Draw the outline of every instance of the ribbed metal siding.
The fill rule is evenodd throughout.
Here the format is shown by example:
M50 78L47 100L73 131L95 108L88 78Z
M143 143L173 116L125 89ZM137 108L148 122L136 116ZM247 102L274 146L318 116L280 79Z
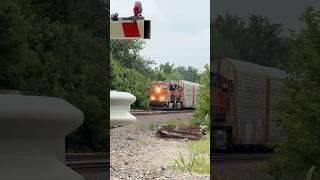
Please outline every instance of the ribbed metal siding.
M276 79L272 79L271 83L272 87L271 94L271 108L270 112L271 122L271 137L272 143L276 143L279 139L281 134L280 133L280 127L278 127L280 115L279 110L279 104L280 100L283 95L282 89L283 85L283 80Z
M272 145L273 144L275 144L280 139L281 135L281 131L279 125L280 112L279 105L280 101L283 96L283 90L284 82L288 74L284 71L278 69L265 67L268 77L271 81L271 85L270 112L270 122L271 120L270 127L271 137L270 137Z
M234 127L238 129L237 137L238 135L236 144L248 145L253 144L262 144L263 140L264 125L266 113L265 111L266 103L266 84L267 80L266 76L257 75L255 74L244 73L238 72L237 94L237 98L236 107L238 115L238 127Z

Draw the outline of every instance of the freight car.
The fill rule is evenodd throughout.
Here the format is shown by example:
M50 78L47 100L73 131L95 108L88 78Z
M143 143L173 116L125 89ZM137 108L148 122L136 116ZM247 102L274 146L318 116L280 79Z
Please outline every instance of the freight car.
M284 80L287 76L285 72L278 69L266 67L255 64L237 60L229 59L218 59L214 61L211 77L213 81L214 90L212 95L213 99L212 106L212 117L214 117L213 127L214 145L215 149L227 149L229 150L243 148L248 149L259 148L271 148L280 139L280 129L278 125L279 115L278 104L282 94L282 87Z
M150 109L195 109L197 105L197 93L199 88L199 84L183 80L176 80L174 81L159 81L152 83L152 84L149 90L149 105Z

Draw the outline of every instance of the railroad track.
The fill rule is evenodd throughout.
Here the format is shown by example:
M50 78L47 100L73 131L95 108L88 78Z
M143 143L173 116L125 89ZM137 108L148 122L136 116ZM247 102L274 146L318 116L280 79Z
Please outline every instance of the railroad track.
M81 174L82 173L103 173L107 174L109 171L109 165L108 158L109 160L107 153L77 153L73 154L66 154L65 159L65 164L72 169ZM244 154L245 153L234 154L222 153L218 153L210 157L213 158L213 163L229 163L249 161L265 161L269 160L272 156L273 154L269 153L259 154L252 154L248 153Z
M109 168L109 163L106 162L108 162L107 159L109 159L106 153L76 153L72 154L66 154L65 157L65 164L72 169L78 172L107 172Z
M193 110L169 110L165 111L157 110L132 110L131 113L132 115L137 116L141 116L154 115L171 114L188 113L192 113L195 111Z
M217 154L210 157L213 158L213 162L227 162L244 161L251 161L264 160L268 160L274 155L270 153L258 154L229 154L225 153L227 154Z

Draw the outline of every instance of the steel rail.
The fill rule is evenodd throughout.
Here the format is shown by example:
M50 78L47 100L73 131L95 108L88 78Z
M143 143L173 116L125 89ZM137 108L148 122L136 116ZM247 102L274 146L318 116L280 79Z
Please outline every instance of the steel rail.
M155 115L172 114L190 113L192 113L195 111L193 110L172 110L162 111L158 110L154 111L140 110L133 110L132 109L131 114L135 116L140 116Z

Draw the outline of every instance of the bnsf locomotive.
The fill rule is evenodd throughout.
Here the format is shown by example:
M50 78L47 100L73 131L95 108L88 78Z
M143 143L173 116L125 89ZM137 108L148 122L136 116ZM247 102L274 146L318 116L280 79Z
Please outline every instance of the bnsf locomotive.
M187 81L181 80L178 80L174 81L159 81L152 83L152 84L149 90L149 105L150 109L195 109L197 105L197 93L199 88L199 84Z
M214 88L212 95L212 117L214 117L213 127L214 145L215 149L235 149L235 148L256 149L271 147L279 140L280 136L278 103L282 95L282 86L287 74L283 71L273 68L266 67L251 63L230 59L219 59L214 60L213 69L211 72L211 76Z

